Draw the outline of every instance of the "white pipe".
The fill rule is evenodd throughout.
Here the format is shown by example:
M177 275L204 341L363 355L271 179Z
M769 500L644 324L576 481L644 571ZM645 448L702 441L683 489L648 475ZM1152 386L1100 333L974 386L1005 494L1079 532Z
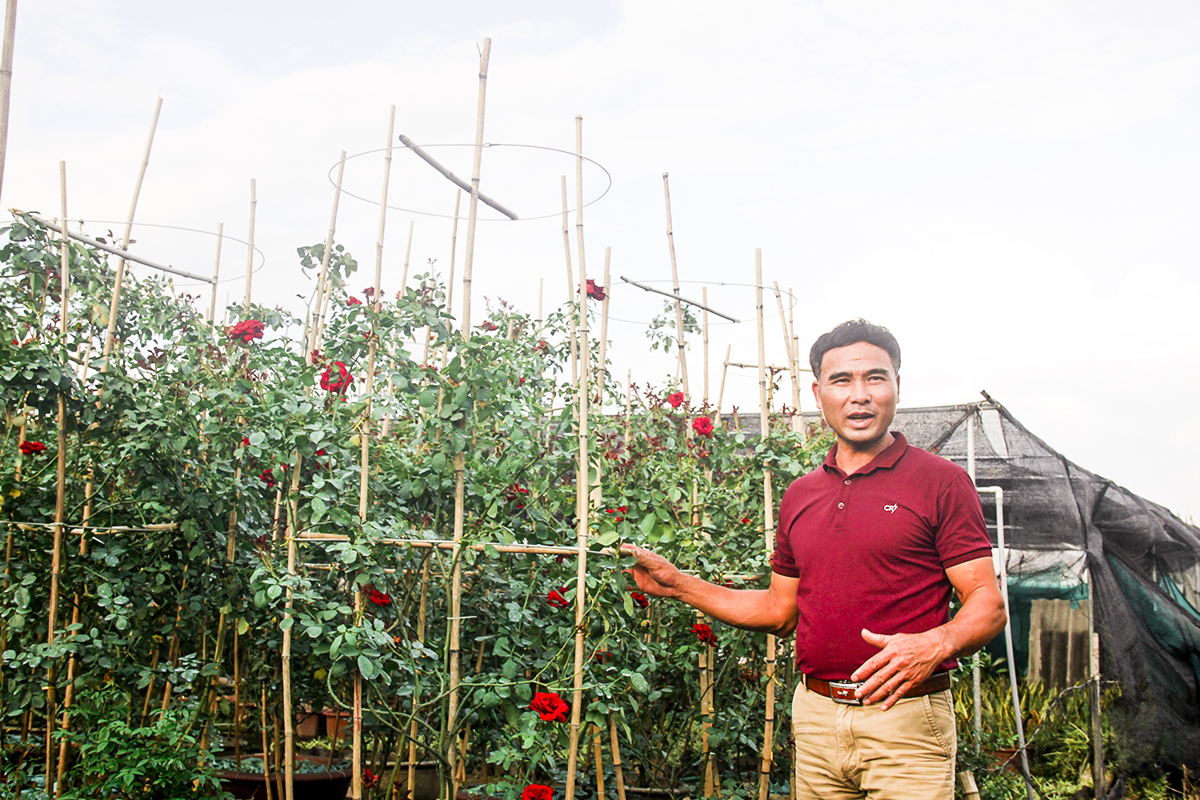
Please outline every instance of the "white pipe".
M1019 692L1012 633L1012 616L1009 612L1010 606L1008 592L1003 507L1003 489L997 485L988 487L978 487L977 491L992 493L995 497L997 518L997 554L999 577L999 583L1006 612L1005 639L1011 690L1013 702L1015 723L1018 739L1021 772L1026 782L1027 800L1036 800L1028 761Z

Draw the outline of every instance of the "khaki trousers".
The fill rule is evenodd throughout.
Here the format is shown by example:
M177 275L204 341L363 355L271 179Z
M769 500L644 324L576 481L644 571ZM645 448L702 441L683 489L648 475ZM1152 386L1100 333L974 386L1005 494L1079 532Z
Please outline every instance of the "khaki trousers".
M795 749L796 800L952 800L956 746L956 729L950 690L920 697L902 699L885 712L878 705L854 706L839 704L806 688L802 679L793 697L792 714Z

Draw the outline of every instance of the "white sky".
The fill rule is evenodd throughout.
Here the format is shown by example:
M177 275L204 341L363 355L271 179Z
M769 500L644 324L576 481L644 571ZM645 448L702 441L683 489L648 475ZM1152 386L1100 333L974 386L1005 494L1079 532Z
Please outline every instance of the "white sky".
M754 248L762 248L765 279L797 290L796 325L802 348L837 322L860 315L891 328L904 346L903 405L971 403L984 388L1065 457L1183 515L1200 516L1200 422L1193 404L1200 393L1200 227L1200 5L1184 2L589 2L191 2L24 1L19 8L4 205L58 215L58 161L66 161L72 219L124 220L157 96L165 99L137 220L247 237L250 178L257 181L256 241L266 260L253 282L256 301L298 306L309 286L298 272L295 247L325 240L333 194L330 172L342 150L354 155L384 147L389 105L397 106L397 130L422 143L465 144L474 140L479 45L492 37L485 141L574 149L574 115L583 115L585 152L612 173L612 190L584 213L588 274L599 278L610 246L613 274L650 282L670 280L661 173L670 172L675 246L686 297L707 284L710 304L750 323L712 328L711 393L715 398L726 343L737 361L756 360L752 291L717 284L754 282ZM542 278L547 309L565 300L559 176L567 173L574 207L573 159L553 152L495 148L485 151L481 189L533 221L480 223L475 260L474 322L484 319L483 298L503 298L534 314ZM374 202L343 198L337 236L359 259L362 286L371 283L383 158L374 152L348 162L345 188ZM649 356L642 330L660 304L618 285L612 334L617 372L662 385L672 366L664 355ZM415 222L411 275L433 258L444 273L449 262L449 220L391 210L382 283L398 290L409 221ZM393 165L391 205L448 215L455 190L402 150ZM166 233L136 228L137 250L148 258L208 275L216 249L212 235ZM241 299L246 249L225 243L219 302ZM724 403L757 408L755 376L731 372ZM470 148L442 146L429 151L469 178ZM768 359L783 364L778 319L767 319ZM693 395L701 394L699 341L689 353ZM589 199L604 189L603 173L589 168L583 181ZM466 225L459 229L459 276Z

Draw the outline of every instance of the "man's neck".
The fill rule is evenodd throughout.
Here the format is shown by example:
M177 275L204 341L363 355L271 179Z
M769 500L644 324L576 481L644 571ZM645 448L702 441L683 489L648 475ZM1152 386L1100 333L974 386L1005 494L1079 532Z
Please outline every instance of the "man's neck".
M891 432L887 432L880 439L870 443L859 443L851 444L839 438L835 461L838 468L848 475L852 474L864 468L874 460L878 455L886 450L896 441Z

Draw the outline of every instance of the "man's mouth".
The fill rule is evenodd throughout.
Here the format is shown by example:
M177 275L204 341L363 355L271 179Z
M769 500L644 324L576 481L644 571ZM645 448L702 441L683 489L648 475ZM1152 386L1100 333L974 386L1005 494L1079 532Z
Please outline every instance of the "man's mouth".
M852 423L857 424L863 424L868 423L874 419L874 415L866 413L855 413L847 415L847 419Z

